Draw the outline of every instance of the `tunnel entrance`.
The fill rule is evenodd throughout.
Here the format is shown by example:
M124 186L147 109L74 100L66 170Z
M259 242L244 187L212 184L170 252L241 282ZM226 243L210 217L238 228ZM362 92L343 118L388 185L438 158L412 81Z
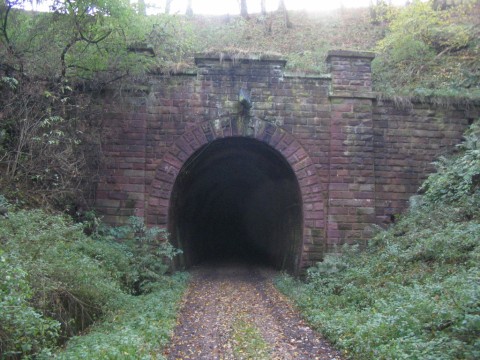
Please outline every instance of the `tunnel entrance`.
M286 160L278 151L263 142L249 138L233 137L216 140L205 145L194 153L184 164L176 179L170 201L169 216L169 228L173 244L184 251L178 265L185 267L208 261L238 260L258 262L294 272L297 270L301 254L303 221L300 189L295 174Z

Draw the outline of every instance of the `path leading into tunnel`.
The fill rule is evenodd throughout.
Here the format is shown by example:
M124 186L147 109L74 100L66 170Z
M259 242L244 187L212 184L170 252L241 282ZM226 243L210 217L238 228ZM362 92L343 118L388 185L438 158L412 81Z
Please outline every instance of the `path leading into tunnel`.
M171 344L165 353L168 359L253 359L257 360L270 359L335 359L339 360L344 359L324 339L307 325L287 299L274 288L272 280L278 273L272 270L251 265L238 263L230 263L204 266L192 270L192 280L186 295Z

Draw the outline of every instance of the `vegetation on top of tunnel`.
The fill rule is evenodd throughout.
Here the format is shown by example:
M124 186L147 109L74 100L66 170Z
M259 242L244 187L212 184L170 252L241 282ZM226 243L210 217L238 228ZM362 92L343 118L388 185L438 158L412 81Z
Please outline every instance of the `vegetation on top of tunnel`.
M164 263L165 258L170 259L178 253L154 229L144 233L144 224L135 218L131 225L112 229L99 227L98 219L93 218L87 223L74 223L66 216L49 214L40 210L18 210L0 195L0 207L8 209L0 218L0 358L5 359L51 358L55 356L71 359L82 358L89 353L99 359L115 357L120 351L122 355L129 353L133 359L139 354L155 358L167 341L174 325L176 308L185 285L185 275L166 276L168 265ZM88 335L68 342L70 338L88 331ZM121 234L124 239L121 243L113 236ZM55 355L64 343L67 349ZM87 229L93 234L88 236L83 232Z
M290 26L286 26L283 12L275 12L264 15L251 15L248 20L241 17L197 17L190 21L198 35L195 41L198 50L247 57L251 55L266 53L281 55L287 59L287 70L305 73L327 73L325 59L329 49L367 50L375 52L377 56L373 63L373 88L384 96L398 98L435 99L441 103L480 98L480 76L478 69L480 48L479 35L480 2L476 0L459 1L449 6L439 6L437 1L413 1L406 7L389 6L387 1L380 0L366 9L342 9L328 13L311 14L306 12L289 12Z
M461 5L449 7L445 9L435 8L435 2L413 1L412 4L400 10L386 6L378 16L378 21L385 21L387 25L385 36L374 46L377 56L373 63L373 80L375 89L385 96L401 95L422 100L433 98L442 99L446 102L455 98L459 101L473 99L479 100L480 94L480 75L479 68L480 40L480 1L464 1Z
M296 281L289 277L282 277L277 283L279 288L294 299L308 320L319 330L354 359L479 359L480 352L480 211L480 121L472 125L454 157L441 159L437 164L437 172L429 176L422 188L424 195L412 202L409 210L397 224L386 230L380 230L363 252L354 246L338 249L340 253L328 255L323 262L308 270L306 282Z

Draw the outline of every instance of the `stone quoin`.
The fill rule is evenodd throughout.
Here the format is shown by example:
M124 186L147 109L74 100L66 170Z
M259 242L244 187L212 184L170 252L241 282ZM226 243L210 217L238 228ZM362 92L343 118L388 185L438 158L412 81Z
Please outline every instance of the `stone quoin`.
M184 250L180 265L189 266L212 256L231 255L249 249L248 257L256 252L274 266L296 272L320 260L337 245L357 243L364 244L371 237L373 224L385 224L406 208L410 196L416 193L421 182L432 169L432 162L461 141L463 132L479 111L473 107L441 107L426 103L414 103L402 108L372 92L371 65L374 55L368 52L330 51L327 58L328 74L315 76L285 72L285 60L273 57L252 59L223 56L196 56L196 69L175 75L153 74L141 83L132 83L131 87L104 98L103 164L96 194L96 208L108 223L120 224L133 215L145 217L147 224L169 228L172 243Z

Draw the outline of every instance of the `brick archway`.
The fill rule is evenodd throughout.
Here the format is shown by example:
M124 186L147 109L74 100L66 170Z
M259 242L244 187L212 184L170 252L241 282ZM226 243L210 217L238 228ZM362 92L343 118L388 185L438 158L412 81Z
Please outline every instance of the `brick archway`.
M325 190L320 182L313 162L304 148L293 136L281 128L271 123L256 118L246 121L234 117L204 122L192 128L176 140L174 144L164 156L158 166L150 188L146 209L147 221L151 225L167 226L169 213L170 200L176 179L186 161L198 150L204 145L216 140L231 137L246 137L257 140L269 145L285 158L294 173L299 185L303 208L303 239L300 260L298 268L305 266L313 257L320 257L324 249L325 235L324 202L323 195Z
M182 177L185 164L195 163L197 151L215 145L215 141L232 143L255 139L255 149L269 149L274 158L284 160L285 169L292 170L290 180L298 181L297 199L302 203L301 214L302 266L313 265L335 246L350 243L365 244L371 237L371 224L380 224L406 209L408 201L430 169L433 160L460 141L469 120L478 116L478 107L472 106L444 109L429 103L414 104L407 109L399 109L392 101L377 101L371 85L371 70L372 52L330 51L326 60L329 74L314 76L291 75L285 72L285 61L276 58L238 59L203 56L196 57L196 70L173 76L152 75L149 84L135 84L118 99L107 90L100 100L104 105L102 140L102 151L105 156L95 194L95 207L107 223L114 225L122 224L133 214L144 216L149 225L170 226L171 221L175 222L171 204L176 195L175 186ZM239 110L238 95L241 88L250 91L252 103L251 114L262 119L275 119L282 127L254 118L245 123L238 115Z

